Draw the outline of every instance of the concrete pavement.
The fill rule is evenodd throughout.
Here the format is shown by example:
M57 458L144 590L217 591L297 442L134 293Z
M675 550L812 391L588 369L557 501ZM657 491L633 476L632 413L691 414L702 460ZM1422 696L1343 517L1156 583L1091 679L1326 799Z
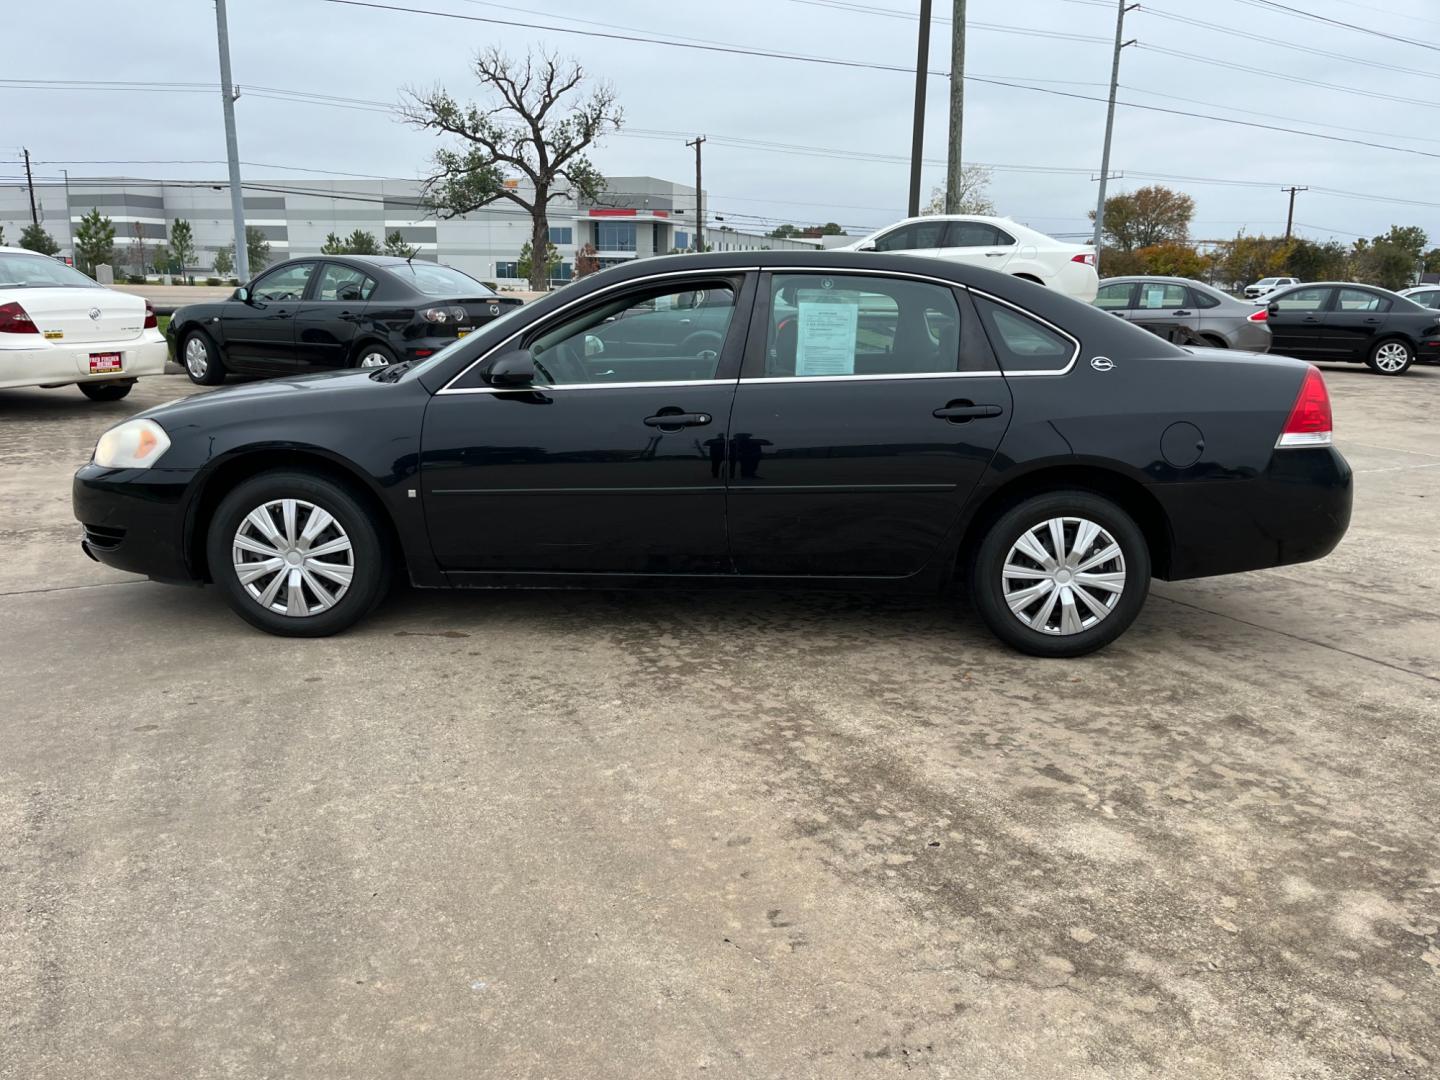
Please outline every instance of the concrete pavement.
M107 422L192 388L178 375L146 381L123 403L101 406L70 390L0 392L0 687L0 1077L816 1077L919 1075L972 1078L1426 1076L1440 1063L1440 853L1435 834L1440 739L1440 368L1387 380L1355 368L1328 368L1341 444L1359 474L1351 535L1329 560L1273 572L1157 586L1137 625L1109 651L1079 662L1039 662L1007 651L951 601L794 592L398 594L356 632L323 641L283 641L250 631L212 592L143 583L84 560L69 513L68 479Z

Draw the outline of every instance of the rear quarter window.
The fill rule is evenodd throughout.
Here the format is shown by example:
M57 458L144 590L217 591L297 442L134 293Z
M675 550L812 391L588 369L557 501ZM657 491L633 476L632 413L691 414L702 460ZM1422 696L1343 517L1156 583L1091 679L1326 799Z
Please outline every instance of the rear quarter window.
M1037 372L1042 373L1061 373L1069 368L1079 351L1079 345L1074 339L1022 311L977 295L975 302L991 344L999 360L1002 371L1009 373Z

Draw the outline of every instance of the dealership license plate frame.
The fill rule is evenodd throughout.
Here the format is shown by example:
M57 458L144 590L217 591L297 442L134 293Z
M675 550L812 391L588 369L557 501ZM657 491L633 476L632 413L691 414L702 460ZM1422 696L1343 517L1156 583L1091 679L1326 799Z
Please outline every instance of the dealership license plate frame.
M117 351L90 353L88 363L90 375L111 375L123 373L124 367L123 353Z

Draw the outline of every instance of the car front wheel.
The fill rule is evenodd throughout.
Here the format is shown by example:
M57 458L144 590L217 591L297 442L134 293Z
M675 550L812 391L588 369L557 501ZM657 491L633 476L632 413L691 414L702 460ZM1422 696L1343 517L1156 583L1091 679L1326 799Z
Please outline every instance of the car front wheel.
M275 635L300 637L328 636L348 628L373 609L383 596L390 579L387 547L367 507L346 487L318 474L285 471L260 474L241 484L223 499L211 521L207 537L207 554L211 577L222 588L232 609L250 624Z
M184 339L181 358L187 374L192 382L199 385L218 385L225 380L226 370L223 362L220 358L218 349L205 333L197 330L192 332Z
M366 369L385 367L395 363L397 358L393 351L386 347L377 343L370 343L361 347L356 356L355 367Z
M1396 376L1404 374L1414 361L1414 353L1405 342L1393 339L1377 343L1366 362L1375 372L1383 375Z
M1031 655L1059 658L1081 656L1111 643L1136 619L1148 592L1151 566L1147 542L1132 518L1114 502L1096 494L1076 490L1032 496L1003 514L990 528L977 547L971 573L971 595L984 621L999 639Z

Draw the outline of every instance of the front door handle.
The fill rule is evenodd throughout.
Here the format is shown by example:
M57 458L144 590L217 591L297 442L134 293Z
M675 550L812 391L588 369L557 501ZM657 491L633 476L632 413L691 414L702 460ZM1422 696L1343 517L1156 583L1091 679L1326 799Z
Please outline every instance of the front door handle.
M1308 316L1302 321L1305 323L1317 323L1321 321L1319 318L1312 316Z
M1189 310L1177 310L1171 313L1175 316L1188 316L1192 314Z
M1364 322L1367 324L1380 324L1383 320L1374 317L1365 318Z
M678 431L689 426L707 426L712 420L712 416L706 413L692 412L683 412L678 409L664 409L657 414L644 418L645 425L659 428L663 431Z
M968 401L955 401L942 408L934 410L932 414L934 417L944 419L952 423L964 423L977 418L987 418L1000 416L1004 410L999 405L987 404L977 405Z
M986 252L984 257L990 258L1003 257L1007 253L1002 251L1003 252Z

